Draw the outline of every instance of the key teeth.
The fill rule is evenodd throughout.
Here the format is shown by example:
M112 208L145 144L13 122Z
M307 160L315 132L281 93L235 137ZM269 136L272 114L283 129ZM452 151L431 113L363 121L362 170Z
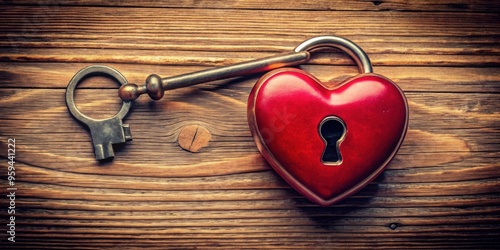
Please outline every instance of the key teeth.
M113 148L111 143L106 144L106 147L103 146L105 145L99 144L95 145L95 153L96 159L100 161L103 160L111 158L114 158L115 155L114 154Z
M125 140L128 141L132 140L132 137L130 128L129 124L122 124L123 129L125 137Z

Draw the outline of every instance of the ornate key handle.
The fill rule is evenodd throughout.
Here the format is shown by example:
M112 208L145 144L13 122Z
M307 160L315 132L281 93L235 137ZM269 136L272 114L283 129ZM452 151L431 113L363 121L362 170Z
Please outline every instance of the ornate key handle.
M132 101L136 99L142 94L147 93L153 100L159 100L165 95L163 91L185 87L207 82L241 76L253 74L278 68L306 63L310 58L310 52L319 50L326 47L334 47L339 48L349 54L359 64L360 72L371 73L372 69L369 58L361 48L349 40L340 37L330 36L320 36L305 41L295 48L293 52L237 64L169 77L162 78L155 74L148 76L144 85L129 84L123 75L115 69L106 66L96 65L87 67L79 71L69 82L66 93L66 104L74 118L85 124L90 130L94 146L96 159L102 160L114 157L113 144L123 143L132 139L129 126L122 123L122 119L128 114ZM74 102L74 92L80 81L94 75L102 75L112 77L121 84L118 94L123 101L121 109L116 115L107 119L94 119L83 114L78 110Z
M85 68L81 70L71 79L66 92L66 104L73 117L87 126L90 130L94 147L95 155L97 160L102 160L114 157L113 144L123 143L129 140L132 140L130 129L128 124L123 124L122 119L129 113L131 106L131 102L123 102L120 111L112 117L105 119L95 119L87 116L79 111L74 101L74 92L78 84L84 79L91 76L100 75L112 77L114 79L122 85L127 84L127 81L123 75L116 70L106 66L94 65Z

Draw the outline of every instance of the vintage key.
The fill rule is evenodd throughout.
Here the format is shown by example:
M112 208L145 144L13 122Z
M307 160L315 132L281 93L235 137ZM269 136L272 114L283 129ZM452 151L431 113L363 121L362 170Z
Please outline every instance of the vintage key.
M122 119L126 116L129 111L131 106L131 102L123 102L121 109L116 115L107 119L94 119L87 116L80 112L77 108L74 101L74 92L77 85L86 77L96 75L105 75L110 76L123 85L127 84L126 78L113 68L99 65L93 65L80 70L71 80L67 88L66 95L66 103L70 112L74 117L76 119L85 124L90 130L94 147L96 160L103 160L115 157L114 156L113 144L123 143L132 139L130 129L128 124L123 124Z
M90 130L95 152L95 156L97 160L102 160L114 157L113 144L123 143L132 139L128 124L123 124L122 120L127 114L131 106L131 101L135 100L142 94L147 93L152 99L157 100L161 99L164 95L164 91L193 85L206 82L253 74L286 66L298 65L308 61L310 57L310 53L306 50L301 52L293 52L223 67L214 68L162 79L157 74L152 74L146 78L146 85L139 87L135 84L128 84L124 76L116 70L110 67L99 65L95 65L87 67L79 71L71 80L67 88L66 95L66 102L69 110L76 119L85 124ZM121 84L119 95L123 101L121 110L113 117L106 119L94 119L84 115L77 108L74 102L74 91L79 82L84 78L93 75L100 75L109 76L113 78Z

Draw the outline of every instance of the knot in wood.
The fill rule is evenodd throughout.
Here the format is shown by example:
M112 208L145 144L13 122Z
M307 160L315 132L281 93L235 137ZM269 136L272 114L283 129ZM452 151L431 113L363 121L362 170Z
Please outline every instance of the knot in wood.
M200 151L204 147L208 146L209 142L211 139L211 134L205 127L198 125L189 125L182 128L178 136L178 142L180 147L187 151L195 153Z

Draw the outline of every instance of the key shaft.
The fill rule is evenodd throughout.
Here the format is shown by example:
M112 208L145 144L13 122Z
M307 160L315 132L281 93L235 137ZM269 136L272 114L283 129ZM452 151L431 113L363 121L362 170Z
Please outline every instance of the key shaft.
M135 84L127 84L120 87L119 92L120 98L125 101L131 101L136 99L141 95L147 93L152 99L157 100L161 99L164 95L164 91L169 90L186 87L198 84L240 76L249 75L287 66L292 66L302 64L308 61L311 54L307 51L300 52L293 52L284 54L250 61L241 63L194 72L165 78L161 78L155 74L149 75L144 85L138 86Z

